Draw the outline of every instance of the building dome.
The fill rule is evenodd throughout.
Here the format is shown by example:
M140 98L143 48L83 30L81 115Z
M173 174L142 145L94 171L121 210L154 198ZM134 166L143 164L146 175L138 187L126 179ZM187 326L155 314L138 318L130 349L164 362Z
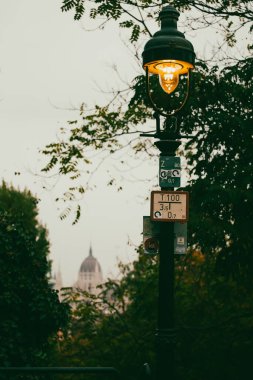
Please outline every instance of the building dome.
M103 283L103 279L102 270L100 265L97 259L93 256L92 251L92 247L90 247L89 254L84 260L81 265L79 270L77 282L75 286L92 294L98 294L99 290L97 286L102 284Z
M81 273L85 272L86 273L91 273L98 272L102 273L101 267L99 263L96 258L92 255L92 249L90 246L89 255L89 256L85 258L80 267L80 268L79 272Z

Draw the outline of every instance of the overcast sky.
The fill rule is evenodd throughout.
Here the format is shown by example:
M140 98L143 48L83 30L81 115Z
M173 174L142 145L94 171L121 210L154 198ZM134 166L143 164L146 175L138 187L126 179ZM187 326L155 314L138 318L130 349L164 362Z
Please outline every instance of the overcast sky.
M0 151L0 166L1 178L21 188L27 187L41 199L39 206L41 221L48 226L51 245L51 256L56 270L60 264L65 285L70 285L76 280L78 270L82 261L88 254L90 242L92 243L94 255L100 260L105 276L111 272L116 273L115 266L117 257L126 261L135 258L134 247L127 245L128 238L136 245L141 243L142 216L149 211L149 204L142 201L140 196L136 202L136 194L142 193L142 185L133 183L126 184L126 190L121 193L106 188L105 167L97 177L98 188L83 199L83 216L77 226L71 226L71 220L60 221L57 206L54 201L55 192L43 190L44 181L36 175L41 167L43 159L39 153L39 148L50 142L54 141L60 128L66 126L66 121L77 118L78 112L70 112L65 109L79 106L83 101L90 103L101 100L103 95L98 92L95 81L106 87L113 81L113 74L109 66L111 61L121 64L129 60L128 71L131 70L132 59L114 29L101 32L85 32L81 23L73 21L71 14L63 14L60 9L61 1L43 0L8 0L8 2L0 0L0 124L1 128ZM15 172L21 173L18 177Z

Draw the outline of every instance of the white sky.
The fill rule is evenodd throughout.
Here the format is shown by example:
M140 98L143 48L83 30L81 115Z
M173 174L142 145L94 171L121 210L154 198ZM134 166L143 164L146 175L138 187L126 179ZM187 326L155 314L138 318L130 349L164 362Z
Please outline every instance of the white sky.
M125 183L125 191L119 193L105 186L105 167L97 176L97 189L86 196L83 201L83 215L78 225L72 227L70 218L63 222L59 220L57 206L54 201L55 193L43 190L43 181L34 175L42 166L42 156L37 152L47 144L55 140L60 127L66 126L66 121L77 118L78 112L65 110L73 105L77 107L83 102L93 103L101 101L103 96L97 91L94 81L100 82L102 86L109 88L115 77L108 65L115 62L122 67L122 75L129 79L136 75L131 55L123 45L118 35L118 30L115 25L101 32L87 32L82 28L82 24L74 21L71 13L61 13L61 0L0 0L0 177L22 188L26 186L42 200L39 205L41 221L48 226L51 245L51 255L56 271L60 264L65 286L70 285L76 280L81 261L87 256L90 243L92 243L94 255L100 261L105 275L112 273L116 274L115 266L117 257L125 261L133 260L135 256L134 247L127 244L129 238L137 247L142 241L142 217L149 214L149 203L141 199L148 195L151 184L135 182ZM139 174L150 178L158 172L157 163L145 163ZM191 39L198 51L204 42L204 36L202 31L197 41L192 34ZM14 172L20 172L20 176L15 176Z
M98 189L87 195L82 203L83 215L78 225L72 227L70 218L63 222L59 220L59 212L54 201L56 194L42 189L43 181L34 175L41 168L43 159L37 151L48 143L54 141L60 128L66 125L66 121L77 118L78 112L63 110L73 105L77 107L84 101L91 103L102 99L102 95L98 93L94 81L99 79L104 87L109 87L111 69L107 66L111 61L121 63L129 59L129 67L132 62L129 54L122 44L115 30L106 30L102 32L85 32L80 22L74 22L71 14L62 13L60 9L61 1L43 0L10 0L6 1L0 0L0 128L1 133L0 146L0 177L20 188L27 187L41 199L40 206L40 220L48 226L51 245L51 256L56 270L60 264L65 285L70 285L76 280L78 270L83 259L87 256L90 243L92 243L94 256L98 258L102 266L104 274L117 273L115 266L118 257L124 261L133 260L135 256L134 247L127 244L129 237L136 246L141 243L142 215L149 213L149 205L141 200L136 202L136 193L143 191L146 197L145 186L133 183L126 184L127 190L121 193L105 187L106 180L103 171L98 177ZM101 70L101 65L106 66L105 74ZM18 177L15 172L21 173Z

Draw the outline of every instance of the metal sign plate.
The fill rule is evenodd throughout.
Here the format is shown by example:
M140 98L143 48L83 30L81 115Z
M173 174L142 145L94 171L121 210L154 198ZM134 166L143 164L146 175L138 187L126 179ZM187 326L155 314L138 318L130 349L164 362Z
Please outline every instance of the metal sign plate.
M186 254L187 252L187 223L183 223L177 222L174 225L174 254L179 255Z
M148 238L146 237L145 236L143 244L144 248L144 253L146 254L153 255L158 254L159 246L159 240L156 238L151 238L153 237Z
M143 216L143 241L144 253L147 254L151 255L158 254L159 244L159 239L160 229L159 224L156 223L150 220L150 216Z
M159 254L159 250L160 228L160 224L150 220L150 216L143 216L143 243L144 253L148 255L155 255ZM183 255L187 253L187 224L185 221L184 223L180 222L174 222L174 255Z
M188 220L188 202L189 194L188 192L174 191L151 191L151 214L150 216L151 220L156 221L174 222L178 221L185 222Z
M160 187L180 187L181 185L181 168L180 157L166 156L160 156L159 165L159 183Z

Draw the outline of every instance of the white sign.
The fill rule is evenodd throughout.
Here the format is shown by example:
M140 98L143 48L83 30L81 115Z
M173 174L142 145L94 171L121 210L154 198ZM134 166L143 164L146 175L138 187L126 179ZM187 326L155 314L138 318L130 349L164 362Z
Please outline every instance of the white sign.
M154 221L158 221L175 222L180 221L184 222L188 220L188 196L189 196L188 192L174 191L151 191L151 214L150 218Z

